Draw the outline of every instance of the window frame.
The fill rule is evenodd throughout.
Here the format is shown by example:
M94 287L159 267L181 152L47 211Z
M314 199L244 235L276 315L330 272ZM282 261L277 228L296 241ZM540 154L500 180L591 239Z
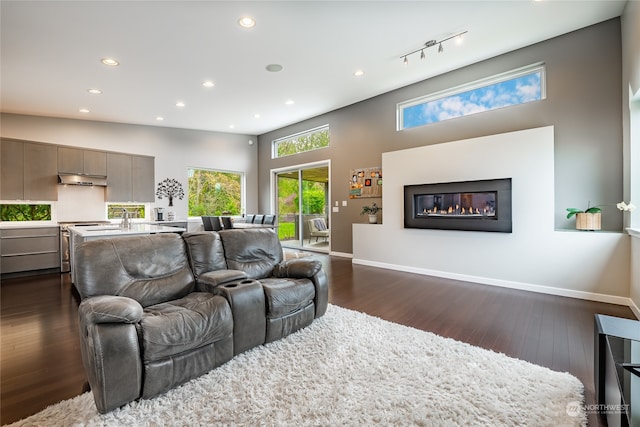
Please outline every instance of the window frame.
M27 201L21 200L19 201L0 201L0 206L7 206L11 205L16 206L22 205L27 206L31 205L42 206L48 206L49 218L47 219L32 219L4 220L0 218L0 222L11 223L18 223L22 224L25 223L29 224L33 223L50 222L56 222L56 215L55 202L51 201Z
M204 167L192 166L188 166L187 169L187 217L192 218L196 218L201 216L191 214L189 205L190 189L189 181L191 178L190 170L199 170L219 173L230 174L237 174L240 178L240 210L239 214L230 216L239 216L243 215L246 211L246 174L244 171L228 170Z
M329 124L325 124L311 129L306 130L286 136L272 140L272 159L282 158L298 154L305 153L328 148L330 145L330 128ZM294 153L281 156L278 155L278 144L282 142L298 138L303 136L315 134L326 130L329 136L328 142L327 146L315 148L309 150L301 151Z
M401 131L420 127L448 120L446 119L409 127L404 126L404 113L405 109L461 94L479 89L496 84L505 82L536 73L540 72L540 97L537 101L546 99L546 67L544 62L539 62L518 68L460 85L398 103L396 105L396 131ZM489 109L481 112L492 111L498 109L522 105L522 103ZM478 113L476 112L450 118L459 118ZM527 101L523 103L533 102Z
M110 211L113 212L113 209L117 209L120 207L125 207L130 206L134 209L143 209L144 215L143 217L138 216L130 218L132 220L141 220L154 219L150 217L150 211L151 211L149 203L141 203L129 202L125 203L113 202L106 202L105 205L105 213L107 220L117 220L122 218L122 216L118 217L114 216L110 217L109 215Z

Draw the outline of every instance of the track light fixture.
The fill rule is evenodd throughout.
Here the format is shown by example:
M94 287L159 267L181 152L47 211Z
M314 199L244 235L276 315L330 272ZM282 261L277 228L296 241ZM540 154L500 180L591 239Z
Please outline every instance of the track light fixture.
M443 39L439 41L434 40L430 40L424 43L424 46L417 49L404 54L399 57L403 60L403 65L408 65L408 57L415 53L420 52L420 59L422 60L426 58L425 50L431 47L438 45L438 53L442 53L444 50L443 46L443 42L453 39L457 37L460 40L464 34L465 34L469 31L462 31L464 32L457 33L449 37Z

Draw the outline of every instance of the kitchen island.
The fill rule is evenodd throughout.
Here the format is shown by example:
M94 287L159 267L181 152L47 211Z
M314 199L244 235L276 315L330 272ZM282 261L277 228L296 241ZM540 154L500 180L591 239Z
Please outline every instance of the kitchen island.
M127 227L121 227L116 224L108 225L85 226L71 225L68 228L70 235L69 245L72 283L74 278L74 256L76 247L83 242L92 240L110 238L125 238L130 236L161 233L181 233L186 231L186 228L178 227L164 226L141 223L132 223Z

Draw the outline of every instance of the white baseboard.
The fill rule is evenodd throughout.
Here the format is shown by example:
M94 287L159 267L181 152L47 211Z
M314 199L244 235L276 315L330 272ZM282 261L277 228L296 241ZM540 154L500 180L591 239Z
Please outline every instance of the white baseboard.
M336 252L332 251L328 255L341 257L348 258L353 258L353 254L349 253Z
M618 305L629 306L636 316L640 319L640 311L631 298L625 297L558 288L547 286L496 279L453 273L407 266L384 263L354 258L351 263L419 274L488 285L520 290L574 298L614 304Z

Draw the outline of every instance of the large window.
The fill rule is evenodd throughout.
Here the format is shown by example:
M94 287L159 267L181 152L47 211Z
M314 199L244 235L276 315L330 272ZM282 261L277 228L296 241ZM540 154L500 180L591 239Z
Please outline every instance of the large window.
M234 172L219 171L203 169L188 168L188 216L216 215L238 215L242 214L243 191L243 174Z
M397 131L438 122L454 118L543 99L546 97L545 84L544 65L536 64L515 70L443 91L397 104Z
M273 149L272 156L274 158L282 157L328 147L330 142L329 128L328 125L274 140L272 148Z

